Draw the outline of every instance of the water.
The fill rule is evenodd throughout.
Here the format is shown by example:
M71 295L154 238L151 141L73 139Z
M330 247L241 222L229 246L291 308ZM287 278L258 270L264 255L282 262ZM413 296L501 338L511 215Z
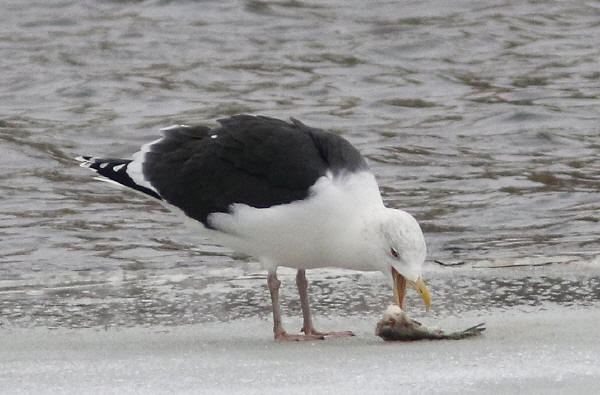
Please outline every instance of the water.
M600 141L599 4L592 2L443 2L329 2L276 1L44 1L2 2L0 10L0 218L0 323L7 325L60 327L179 324L270 314L265 279L254 263L194 235L155 202L98 183L71 159L80 154L128 156L158 134L157 129L175 123L213 122L217 118L242 112L294 118L344 135L364 153L379 180L387 205L411 211L423 225L430 252L426 272L434 297L434 314L447 315L470 309L542 306L547 303L588 305L599 301ZM326 270L314 273L312 292L316 313L356 314L381 311L392 295L379 276ZM564 263L517 269L469 269L473 262L522 259L533 256L549 261L561 253L571 258ZM285 313L297 314L298 305L291 272L283 271ZM431 261L467 261L464 267L446 269Z

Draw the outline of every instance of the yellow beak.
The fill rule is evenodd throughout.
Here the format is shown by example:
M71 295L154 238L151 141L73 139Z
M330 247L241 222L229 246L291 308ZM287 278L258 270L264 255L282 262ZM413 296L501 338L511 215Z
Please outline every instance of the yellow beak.
M423 300L427 311L429 311L430 306L431 302L431 296L424 281L420 277L414 282L406 279L405 277L400 274L392 267L392 275L394 282L394 299L396 304L400 306L404 311L404 299L406 292L406 285L408 284L417 291Z

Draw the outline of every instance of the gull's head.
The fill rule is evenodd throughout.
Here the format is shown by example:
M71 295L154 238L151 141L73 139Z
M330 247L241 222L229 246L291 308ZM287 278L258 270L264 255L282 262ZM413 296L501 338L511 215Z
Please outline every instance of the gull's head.
M394 209L386 209L379 223L377 247L378 252L377 263L380 270L393 281L395 303L404 309L404 299L407 284L418 292L423 300L428 311L430 304L430 294L421 276L423 263L426 256L426 246L422 230L414 217L405 211Z

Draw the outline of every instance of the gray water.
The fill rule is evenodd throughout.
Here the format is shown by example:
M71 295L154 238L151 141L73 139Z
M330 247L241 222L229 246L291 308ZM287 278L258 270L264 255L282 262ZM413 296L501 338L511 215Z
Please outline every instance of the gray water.
M413 212L425 231L429 249L426 276L434 297L433 314L451 314L470 309L542 307L547 303L586 305L600 301L598 261L600 254L600 2L535 1L313 1L56 1L0 1L0 325L76 327L191 323L259 315L269 317L269 301L263 274L254 263L181 228L179 221L151 200L96 182L71 159L81 154L129 157L143 143L157 137L159 128L176 123L212 123L220 117L245 112L299 120L343 135L362 151L378 179L386 204ZM379 276L323 269L311 276L314 309L320 314L378 314L392 297ZM559 264L515 269L472 269L473 262L495 262L537 257L547 264L557 255L566 256ZM285 313L299 314L292 273L283 271ZM454 268L437 266L433 259L467 264Z

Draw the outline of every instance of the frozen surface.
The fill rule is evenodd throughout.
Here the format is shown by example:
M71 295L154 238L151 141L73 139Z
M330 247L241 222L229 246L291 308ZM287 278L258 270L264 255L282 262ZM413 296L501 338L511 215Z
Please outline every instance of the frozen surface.
M484 336L460 341L424 341L408 343L387 343L374 336L373 331L377 316L321 319L317 322L323 329L354 329L357 337L308 343L276 343L270 336L270 322L262 319L243 319L225 323L210 323L173 327L127 328L103 330L95 329L4 329L0 346L0 387L4 393L119 393L294 394L502 393L566 393L595 394L600 377L600 344L597 330L600 319L600 305L572 309L549 305L534 313L524 310L465 314L459 318L449 317L435 323L450 330L485 320L488 328ZM293 316L287 323L290 328L300 324Z

